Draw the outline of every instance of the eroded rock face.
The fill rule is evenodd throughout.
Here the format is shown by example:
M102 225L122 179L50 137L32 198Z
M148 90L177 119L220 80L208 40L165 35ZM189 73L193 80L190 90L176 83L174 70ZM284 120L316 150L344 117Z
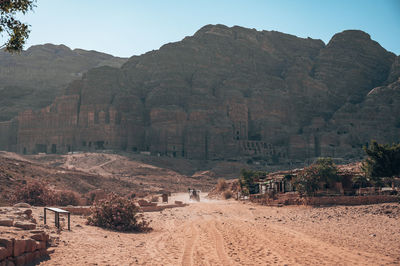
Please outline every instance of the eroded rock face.
M33 46L19 54L10 54L0 49L0 121L7 121L18 115L18 112L30 109L40 109L52 103L56 96L62 95L64 87L73 80L80 79L85 72L93 67L106 66L120 67L127 59L115 57L110 55L94 51L88 51L80 49L73 50L63 45L44 44Z
M130 58L121 68L102 67L89 71L81 80L71 83L63 96L57 98L52 105L38 112L27 111L18 115L16 148L18 152L64 152L76 150L105 149L109 148L133 151L146 151L156 154L193 159L239 159L252 157L270 162L283 162L320 156L349 157L360 155L360 144L379 135L385 143L394 139L399 133L395 118L399 111L398 82L398 57L384 49L367 34L361 31L346 31L336 34L327 45L319 40L301 38L273 31L259 31L238 27L231 28L221 25L207 25L193 35L178 42L165 45L158 50ZM384 119L385 129L378 129Z

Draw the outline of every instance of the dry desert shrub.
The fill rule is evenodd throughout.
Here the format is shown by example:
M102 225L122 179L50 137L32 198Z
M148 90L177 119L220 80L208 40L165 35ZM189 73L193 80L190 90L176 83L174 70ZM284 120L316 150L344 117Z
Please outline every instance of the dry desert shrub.
M81 204L82 200L79 194L75 192L67 190L62 190L56 191L49 188L48 184L43 182L37 181L31 181L33 182L28 182L22 186L16 189L11 197L11 202L15 203L20 202L24 202L29 204L33 206L46 206L53 205L64 206L71 205L76 206Z
M66 190L56 191L56 205L61 206L66 206L71 205L75 206L82 205L83 201L83 200L78 193L72 191Z
M224 181L226 180L221 178L217 180L219 181L218 182L216 187L217 191L221 192L226 190L228 189L228 185L226 181Z
M57 199L57 195L53 190L49 189L47 184L43 182L37 181L33 181L27 183L23 186L16 188L16 189L11 197L11 201L15 203L20 202L24 202L34 206L41 206L52 205L56 203Z
M142 214L139 211L139 207L135 205L133 200L127 198L121 197L111 192L106 199L95 202L91 209L92 214L88 217L87 224L118 231L131 232L146 232L152 230L149 226L149 222L144 219Z
M232 191L228 190L227 190L223 192L222 195L224 199L228 199L232 198L233 194Z

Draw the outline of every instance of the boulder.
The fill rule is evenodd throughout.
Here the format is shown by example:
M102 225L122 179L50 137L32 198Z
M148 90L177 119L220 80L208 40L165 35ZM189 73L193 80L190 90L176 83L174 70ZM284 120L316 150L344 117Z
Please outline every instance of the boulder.
M28 209L24 211L24 214L26 214L28 218L31 218L32 212L32 210L30 209Z
M24 253L26 248L26 240L22 239L18 240L14 240L13 255L15 257L16 257Z
M26 203L16 203L18 204L14 204L13 207L22 208L31 208L32 206L30 204Z
M10 259L9 261L8 259L2 262L0 262L0 266L15 266L15 265L14 261Z
M23 254L25 255L25 264L28 264L34 261L35 257L34 258L34 253L30 252L28 253Z
M8 250L4 247L1 247L0 245L0 261L1 261L8 257L9 255L9 254Z
M36 224L32 223L24 222L22 222L19 221L14 223L14 227L16 227L20 228L24 230L32 230L36 228Z
M46 248L41 249L39 250L41 258L42 257L48 255L48 252Z
M25 265L30 263L34 260L34 256L32 252L27 252L29 253L26 253L20 256L24 256L25 264L21 264L21 265Z
M4 253L6 257L12 256L13 252L13 244L14 240L0 237L0 247L4 247L6 249L2 251Z
M1 220L0 218L0 226L13 226L13 221L14 220L10 219L5 218L7 219L2 218Z
M157 206L157 203L151 202L149 202L145 200L138 200L138 202L139 206L143 207L143 206L147 207L148 206Z
M41 250L45 250L47 246L46 247L46 242L44 241L36 241L36 243L37 249Z
M45 233L43 232L39 232L41 233L35 233L30 236L30 238L35 240L38 241L46 241L47 238Z
M26 264L27 263L26 260L26 254L23 254L14 258L15 264L17 266L22 266Z
M32 252L36 250L37 248L36 241L32 239L28 239L24 241L26 241L25 251L28 252Z
M34 260L38 260L41 256L41 252L38 250L37 250L33 252Z
M34 234L45 233L45 231L43 230L31 230L30 233Z

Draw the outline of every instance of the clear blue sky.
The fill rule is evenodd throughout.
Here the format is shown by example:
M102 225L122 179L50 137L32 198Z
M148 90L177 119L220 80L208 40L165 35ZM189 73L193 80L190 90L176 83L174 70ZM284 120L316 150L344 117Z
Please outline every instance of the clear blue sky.
M275 30L299 36L320 39L327 43L335 33L348 29L360 29L368 33L386 49L400 55L400 0L301 0L199 0L195 1L187 0L82 0L37 0L37 7L34 12L22 17L22 20L30 24L32 32L27 46L46 43L64 44L72 48L80 48L104 52L119 56L127 57L144 53L153 49L157 49L165 43L178 41L189 35L193 35L198 29L207 24L224 24L230 26L236 25L261 30Z

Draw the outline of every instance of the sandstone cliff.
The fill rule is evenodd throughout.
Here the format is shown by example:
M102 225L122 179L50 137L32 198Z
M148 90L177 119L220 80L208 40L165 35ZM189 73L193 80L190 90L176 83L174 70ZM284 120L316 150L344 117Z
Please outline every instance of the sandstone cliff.
M46 44L33 46L19 54L11 54L0 50L0 121L4 121L9 120L17 115L22 110L42 108L50 104L54 100L56 96L61 95L65 86L73 80L81 78L83 73L92 68L105 65L110 66L119 67L127 60L122 58L114 57L110 55L94 51L87 51L80 49L73 50L63 45Z
M18 152L61 152L90 149L119 149L133 151L145 151L154 154L193 159L205 159L254 160L263 163L282 163L320 156L328 156L350 158L360 155L360 146L372 138L387 142L399 140L399 58L384 49L367 34L361 31L351 30L336 34L326 46L321 40L305 39L275 31L258 31L235 26L230 28L222 25L207 25L193 35L175 43L166 44L158 50L130 58L121 68L102 67L91 70L80 80L71 83L66 90L64 96L60 97L50 106L39 112L26 112L19 115L16 148Z

